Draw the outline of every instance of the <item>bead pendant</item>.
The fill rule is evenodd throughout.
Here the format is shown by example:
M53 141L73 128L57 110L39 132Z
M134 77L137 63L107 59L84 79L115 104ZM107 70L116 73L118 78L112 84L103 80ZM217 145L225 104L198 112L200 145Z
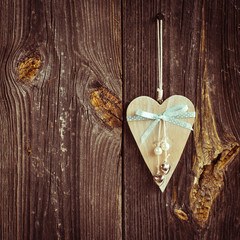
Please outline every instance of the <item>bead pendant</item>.
M158 146L156 148L155 146L154 153L156 155L161 155L162 153L162 148Z
M170 145L165 141L161 143L161 147L163 151L168 151L170 147Z
M171 167L169 163L167 162L163 163L161 166L161 170L165 175L169 173Z
M164 177L165 179L164 175L155 175L153 178L155 182L159 185L161 185L164 181Z

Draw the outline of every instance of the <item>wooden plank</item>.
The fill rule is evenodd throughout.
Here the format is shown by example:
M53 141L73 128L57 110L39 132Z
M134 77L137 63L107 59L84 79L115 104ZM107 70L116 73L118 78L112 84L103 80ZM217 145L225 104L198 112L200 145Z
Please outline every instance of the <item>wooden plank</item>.
M240 111L237 107L240 101L239 96L239 75L236 68L232 67L237 65L236 59L239 59L238 43L235 37L237 32L238 24L236 20L238 16L239 2L235 1L229 2L225 1L212 3L204 0L202 8L202 17L199 59L199 78L197 87L198 97L196 102L198 111L195 133L195 138L196 154L193 167L194 177L190 195L190 208L192 211L192 216L203 230L209 228L210 230L206 232L202 231L202 238L207 239L216 239L220 238L225 239L239 239L240 235L238 228L235 223L238 218L240 213L238 204L240 197L238 185L239 185L239 154L240 146L239 137L240 129L237 125ZM229 48L233 51L229 54Z
M238 26L239 20L237 13L240 5L235 1L169 1L162 1L161 8L158 1L129 1L123 0L123 47L124 109L137 96L145 95L156 98L157 78L156 23L153 18L160 10L165 14L163 43L164 49L163 75L164 98L174 94L181 94L192 100L196 107L197 115L194 133L188 142L178 166L164 193L160 192L153 182L152 177L144 162L127 125L124 125L124 205L125 239L239 239L238 225L240 196L239 191L239 136L240 130L237 123L239 118L239 70L237 60L239 56Z
M0 3L0 59L1 64L0 99L0 151L1 155L0 166L0 181L1 185L0 202L0 235L2 239L120 239L122 234L121 205L121 127L122 118L121 101L121 4L121 0L81 1L35 1L31 0L21 1L5 0Z

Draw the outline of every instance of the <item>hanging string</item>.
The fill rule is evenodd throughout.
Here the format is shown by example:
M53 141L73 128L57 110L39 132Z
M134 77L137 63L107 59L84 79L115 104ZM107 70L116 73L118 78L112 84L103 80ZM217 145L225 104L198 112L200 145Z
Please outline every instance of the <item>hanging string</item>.
M162 22L164 18L164 16L160 13L158 14L157 15L157 36L158 54L158 79L159 83L157 90L158 94L157 101L161 103L162 103L163 99L163 86L162 81L163 83L162 76L163 76L162 69L163 62L162 59L162 26Z
M160 170L160 155L156 156L158 157L157 168L157 175L160 175L161 171ZM158 136L158 141L156 142L160 143L161 133L161 121L159 121Z
M163 138L165 143L167 143L167 139L166 128L166 124L164 120L163 125L164 132L163 135L164 135ZM166 163L168 158L170 155L168 154L168 150L169 149L165 150L165 156L164 163Z

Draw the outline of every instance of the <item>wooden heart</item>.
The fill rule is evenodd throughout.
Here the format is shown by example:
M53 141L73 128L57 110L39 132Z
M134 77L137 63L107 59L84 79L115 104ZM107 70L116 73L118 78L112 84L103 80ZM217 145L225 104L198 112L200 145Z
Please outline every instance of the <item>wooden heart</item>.
M154 151L156 144L159 140L159 134L162 139L163 135L163 128L165 124L165 131L167 138L167 142L169 143L170 147L168 151L169 156L167 160L171 167L169 172L165 175L163 183L159 186L162 192L164 191L179 161L188 138L191 130L185 128L166 121L160 120L161 124L156 126L150 133L146 140L143 142L141 141L141 137L149 127L154 120L142 120L137 121L128 121L129 126L137 144L144 159L147 165L153 176L156 176L158 168L158 163L164 164L165 154L158 155L157 157ZM179 95L173 95L164 101L161 105L155 100L149 97L145 96L141 96L133 100L129 105L127 109L127 118L135 116L138 109L155 114L160 114L164 113L167 109L171 108L179 104L186 104L188 108L187 112L195 112L194 106L191 101L187 98L183 96ZM194 122L194 117L189 118L184 118L179 120L189 123L192 126ZM158 130L160 125L160 131Z

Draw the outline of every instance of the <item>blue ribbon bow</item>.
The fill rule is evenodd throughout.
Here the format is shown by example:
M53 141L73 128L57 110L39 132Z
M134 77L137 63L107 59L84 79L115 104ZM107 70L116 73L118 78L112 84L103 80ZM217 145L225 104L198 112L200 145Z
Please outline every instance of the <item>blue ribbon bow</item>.
M189 107L185 104L179 104L175 106L166 110L164 113L160 114L156 114L139 110L141 109L136 110L136 115L134 116L127 116L127 121L151 120L154 120L147 129L144 133L141 138L141 142L144 143L144 142L155 127L161 119L162 120L177 125L190 130L193 130L191 124L188 123L180 120L177 118L190 118L195 117L195 112L187 112L188 108Z

